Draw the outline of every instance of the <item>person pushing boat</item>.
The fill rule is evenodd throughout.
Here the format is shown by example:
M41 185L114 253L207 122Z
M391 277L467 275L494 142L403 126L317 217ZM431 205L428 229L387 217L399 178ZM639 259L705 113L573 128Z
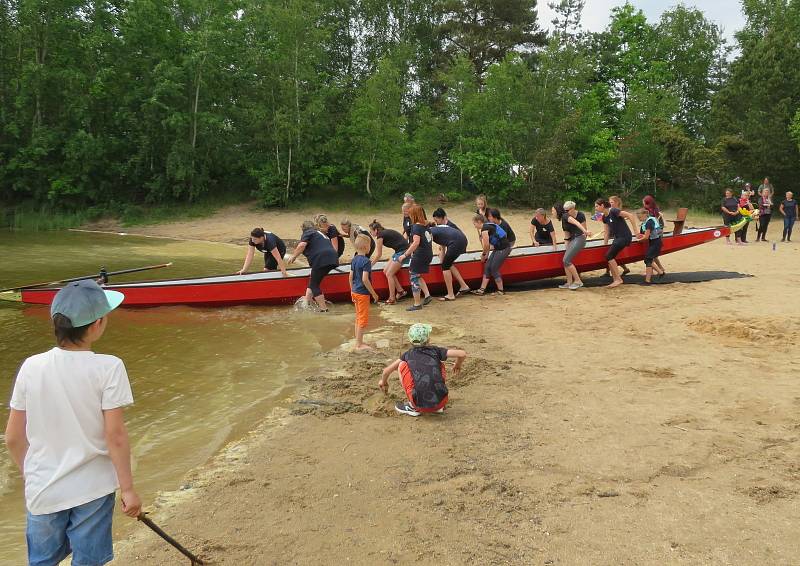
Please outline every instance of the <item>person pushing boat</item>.
M535 212L531 221L530 232L532 243L535 247L539 247L543 245L552 245L555 250L557 243L554 227L552 221L547 216L545 209L539 207Z
M447 217L446 211L440 207L435 210L432 215L436 225L442 226L442 225L450 227L460 231L459 227Z
M404 290L397 276L403 264L407 264L410 260L400 258L410 245L404 236L395 230L385 228L375 218L370 225L370 230L376 241L376 248L371 260L373 265L381 258L384 246L392 250L393 254L383 270L388 282L389 293L386 304L394 304L407 294Z
M514 248L516 241L516 237L514 231L506 220L502 218L500 211L496 208L489 208L488 213L487 220L497 225L505 231L510 248Z
M414 304L406 309L409 311L415 311L430 303L432 299L423 275L428 273L433 256L432 249L432 238L423 207L419 205L413 205L408 212L412 222L410 247L400 256L401 261L410 256L409 277L411 284Z
M314 222L318 230L328 238L332 242L333 246L337 253L337 261L343 254L345 250L345 241L343 237L335 226L329 222L327 216L323 214L319 214L314 217Z
M253 260L256 250L260 252L264 255L264 271L271 271L280 270L284 276L289 276L284 261L284 257L286 253L286 246L282 239L273 233L264 230L264 228L257 227L252 230L248 242L248 249L242 269L236 273L241 275L247 272Z
M605 256L613 281L606 287L613 288L623 284L623 280L620 274L620 269L616 260L617 255L632 242L633 234L626 221L630 221L632 226L636 227L637 219L631 214L618 208L612 207L608 200L600 198L595 201L595 210L602 215L602 221L604 225L604 245L608 245L609 240L613 240Z
M315 300L322 312L328 312L327 304L321 288L321 284L325 276L332 270L338 267L338 259L336 246L327 236L317 229L316 223L309 221L304 221L301 227L302 233L300 241L288 261L289 265L294 263L300 254L306 255L311 271L305 297L305 301L308 306Z
M473 216L473 225L478 230L480 241L483 249L481 260L484 265L484 272L480 288L471 292L478 295L484 295L490 279L494 279L497 289L497 294L504 295L504 290L502 278L500 271L503 263L510 253L512 249L507 237L505 230L495 223L488 221L483 215L477 214Z
M351 240L351 242L354 246L358 235L363 235L370 239L370 245L367 257L372 258L376 248L376 243L369 230L359 225L354 225L349 219L345 218L340 222L341 231L341 235ZM374 266L375 261L371 262Z
M430 227L433 242L439 245L441 266L447 292L445 296L439 299L443 301L452 301L458 296L469 292L470 288L461 275L454 263L459 256L466 252L468 242L465 234L458 229L441 223ZM460 286L458 292L454 294L453 280L454 276Z
M587 239L592 234L587 230L586 217L583 212L578 211L574 201L566 201L563 205L558 203L553 206L552 213L562 224L565 243L565 252L562 260L565 272L566 282L558 287L562 289L577 290L584 286L574 262L575 257L585 248Z

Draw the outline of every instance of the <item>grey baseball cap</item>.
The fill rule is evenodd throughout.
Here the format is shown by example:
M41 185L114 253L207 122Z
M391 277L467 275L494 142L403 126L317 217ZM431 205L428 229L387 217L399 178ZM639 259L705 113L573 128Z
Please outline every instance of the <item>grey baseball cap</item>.
M120 305L124 301L124 296L121 292L103 290L94 280L83 280L70 283L61 289L55 296L51 305L51 318L58 313L70 319L72 326L76 328L88 325L105 316Z

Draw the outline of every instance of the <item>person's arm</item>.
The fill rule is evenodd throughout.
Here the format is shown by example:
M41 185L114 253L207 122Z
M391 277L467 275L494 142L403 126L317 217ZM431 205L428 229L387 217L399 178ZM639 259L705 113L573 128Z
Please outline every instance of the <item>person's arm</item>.
M375 303L378 303L380 299L378 295L375 291L370 279L369 274L365 269L362 273L362 281L365 287L369 292L373 299ZM351 276L352 278L352 271Z
M795 217L799 216L800 214L798 214L800 211L800 205L796 204L795 207Z
M630 222L632 228L632 232L635 233L638 229L636 225L636 221L637 221L636 217L632 214L626 211L620 211L620 215L622 216Z
M481 230L480 233L480 240L482 247L482 262L485 262L489 254L490 247L490 243L488 230Z
M458 375L463 365L464 361L467 356L466 351L458 349L447 349L447 359L456 358L453 370L453 375L456 376Z
M376 241L376 247L372 257L370 261L373 266L379 261L382 255L383 251L383 238L378 238L374 241Z
M557 240L556 235L554 227L553 230L549 232L552 244L554 249L558 248L557 247Z
M378 383L378 387L385 393L388 393L388 379L390 375L394 372L398 370L401 360L397 359L388 366L384 368L381 378Z
M241 270L236 273L240 275L245 273L249 268L253 259L255 250L254 246L248 246L248 250L246 256L243 266Z
M351 290L353 289L353 283L354 275L352 269L352 267L348 274L348 285Z
M540 245L538 242L535 238L535 234L536 230L534 225L532 223L529 228L529 232L533 247L539 247Z
M276 260L279 269L284 276L288 276L289 275L286 269L286 266L282 257L277 247L276 247L270 252Z
M784 205L782 201L779 208L781 214L784 216L786 216L784 208Z
M130 449L128 435L123 416L124 408L120 407L103 411L104 423L104 432L110 458L114 466L120 487L120 496L123 512L130 517L136 518L141 510L141 501L134 488L130 460Z
M651 229L647 228L644 233L635 235L637 240L642 240L649 239L651 233Z
M5 443L9 453L22 474L24 475L24 461L29 445L26 433L26 412L14 409L11 409L9 415L5 432Z
M410 257L413 253L419 246L421 242L421 237L418 235L414 235L410 245L408 249L404 253L401 257L403 259Z
M296 260L299 255L303 253L307 246L307 242L301 240L296 247L293 253L288 260L288 264L293 264Z
M580 222L575 218L571 216L568 216L568 222L578 227L585 236L591 236L584 224ZM607 244L608 231L608 227L609 226L605 225L606 231L606 242Z

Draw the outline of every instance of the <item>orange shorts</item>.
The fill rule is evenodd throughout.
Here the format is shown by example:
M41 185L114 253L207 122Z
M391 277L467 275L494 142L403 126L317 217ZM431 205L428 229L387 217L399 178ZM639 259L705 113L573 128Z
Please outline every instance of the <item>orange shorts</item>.
M356 323L359 328L364 328L368 325L369 317L369 311L371 299L370 295L351 293L352 302L355 304L356 316Z

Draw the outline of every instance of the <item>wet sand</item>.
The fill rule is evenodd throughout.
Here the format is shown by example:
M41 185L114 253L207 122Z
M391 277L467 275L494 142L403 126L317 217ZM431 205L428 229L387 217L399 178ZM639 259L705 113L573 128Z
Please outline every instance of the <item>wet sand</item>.
M505 296L467 297L452 303L435 303L418 314L399 307L374 308L367 341L378 348L373 355L351 353L346 335L341 349L322 355L331 372L307 376L307 388L291 409L272 414L259 428L186 478L182 489L150 506L153 518L178 539L214 564L411 564L423 560L445 564L796 564L800 549L796 526L800 520L800 389L797 384L800 305L794 292L800 279L800 246L794 244L730 246L721 241L663 257L668 274L664 285L640 286L642 264L633 265L629 284L609 291L599 271L585 278L590 287L574 292L556 289L557 279L514 289ZM395 415L390 406L402 396L395 376L387 399L375 388L382 367L407 348L403 331L416 320L432 323L434 344L467 349L470 355L462 375L450 380L451 402L445 415L416 418ZM141 526L135 537L118 545L116 564L176 564L181 556ZM191 223L192 235L240 242L257 217L241 209L226 221L221 217ZM302 214L269 212L274 232L291 235ZM526 241L528 214L507 214L522 243ZM162 235L186 235L187 223L147 228ZM452 218L463 227L469 227L467 207ZM772 223L771 239L781 223Z

